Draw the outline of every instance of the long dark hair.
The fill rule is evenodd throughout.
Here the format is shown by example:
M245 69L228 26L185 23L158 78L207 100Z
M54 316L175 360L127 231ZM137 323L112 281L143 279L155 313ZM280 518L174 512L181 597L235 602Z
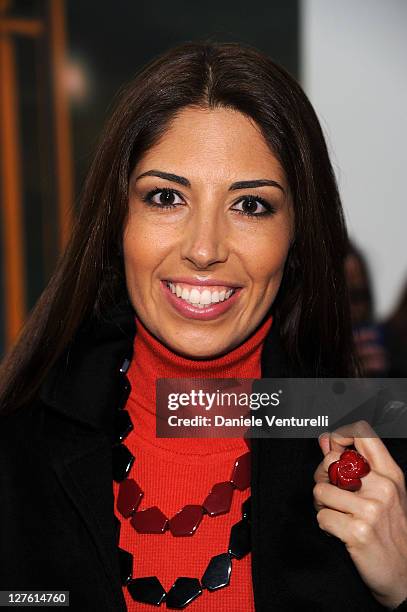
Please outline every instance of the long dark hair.
M82 324L90 318L103 316L118 297L126 292L121 254L122 231L126 220L129 176L138 159L160 138L177 112L188 106L210 108L231 107L254 119L286 173L293 197L295 216L295 238L287 259L283 279L273 307L278 320L282 343L292 364L306 367L312 375L353 376L355 371L349 311L343 267L347 246L347 233L335 179L320 126L314 110L298 83L284 70L255 48L237 43L220 43L207 40L178 45L154 59L142 68L124 91L104 131L84 187L80 210L70 242L51 279L28 320L18 342L2 365L0 399L3 413L21 406L35 394L51 366L73 340Z

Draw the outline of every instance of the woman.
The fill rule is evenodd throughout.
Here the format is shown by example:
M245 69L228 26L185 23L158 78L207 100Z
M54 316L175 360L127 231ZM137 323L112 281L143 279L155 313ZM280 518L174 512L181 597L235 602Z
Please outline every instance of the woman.
M395 607L407 597L407 523L406 494L400 464L407 465L404 443L362 449L372 467L358 495L327 484L327 462L337 459L342 448L355 440L331 434L317 441L251 439L251 472L248 468L248 452L243 439L156 439L154 435L155 380L161 377L193 377L353 376L356 371L343 269L347 238L338 192L317 117L299 86L288 74L255 49L237 44L204 42L179 45L148 64L126 90L104 134L87 181L77 225L65 255L4 368L2 396L1 463L2 589L70 590L70 606L79 610L151 610L153 605L200 610L376 610ZM385 504L364 495L369 483L394 495ZM364 517L375 506L375 525L368 533ZM355 521L365 535L356 547L352 541ZM389 519L398 527L396 534L388 531ZM176 511L187 506L188 518Z

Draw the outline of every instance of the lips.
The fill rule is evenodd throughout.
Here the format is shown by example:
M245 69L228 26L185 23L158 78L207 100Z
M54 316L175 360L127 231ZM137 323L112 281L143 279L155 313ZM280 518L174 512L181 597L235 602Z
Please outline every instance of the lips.
M166 282L170 282L174 284L185 284L198 286L223 286L229 288L241 288L243 284L236 283L236 282L223 279L218 279L206 277L180 277L167 277L160 280Z
M189 319L209 320L214 319L221 315L230 309L239 297L242 289L228 289L232 293L228 298L218 302L212 302L208 304L202 305L191 303L172 292L169 286L169 281L162 280L160 284L162 288L163 294L166 300L172 307L176 311L181 315ZM192 291L195 291L199 295L198 285L194 284ZM224 289L219 293L225 293ZM202 291L207 292L207 288Z

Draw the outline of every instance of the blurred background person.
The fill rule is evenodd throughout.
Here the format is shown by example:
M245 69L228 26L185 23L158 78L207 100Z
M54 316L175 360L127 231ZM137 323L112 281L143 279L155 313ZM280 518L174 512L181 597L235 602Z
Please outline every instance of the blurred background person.
M364 376L371 377L386 376L389 368L387 351L384 343L382 326L376 321L374 305L372 281L368 265L366 259L354 244L350 241L348 253L345 260L345 275L347 280L351 310L351 316L357 353L360 360Z

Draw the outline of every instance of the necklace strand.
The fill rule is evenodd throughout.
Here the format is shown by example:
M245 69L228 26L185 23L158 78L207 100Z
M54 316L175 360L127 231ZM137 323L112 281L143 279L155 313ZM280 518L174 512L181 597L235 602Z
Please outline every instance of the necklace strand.
M245 490L250 486L250 452L245 453L236 460L229 480L214 485L202 505L189 504L184 507L169 520L158 507L154 506L141 511L137 510L144 493L135 480L128 477L135 458L123 442L134 428L128 411L124 408L131 390L131 385L126 375L130 365L130 359L125 359L119 370L120 405L115 414L114 432L112 438L112 466L113 478L119 485L116 506L121 515L130 519L131 524L139 533L164 533L168 530L175 536L189 536L195 533L204 515L212 517L229 512L234 489ZM213 591L229 585L232 568L232 559L240 560L251 551L250 524L250 515L251 497L241 505L241 519L231 527L227 552L212 556L201 579L181 576L177 579L167 593L156 576L133 578L133 555L119 546L121 522L114 514L121 583L128 590L133 600L155 606L165 602L167 608L174 609L184 608L201 595L204 589Z

